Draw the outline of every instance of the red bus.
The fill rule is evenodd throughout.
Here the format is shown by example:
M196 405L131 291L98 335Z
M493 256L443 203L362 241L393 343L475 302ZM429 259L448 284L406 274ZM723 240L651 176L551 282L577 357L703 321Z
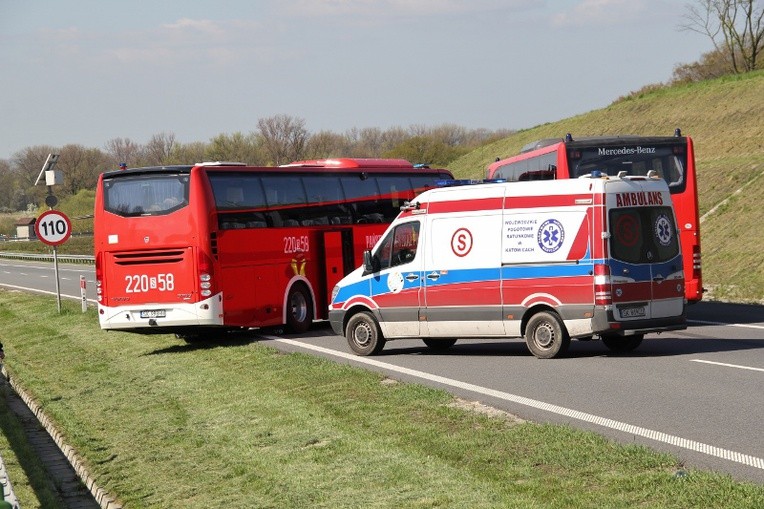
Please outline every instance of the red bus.
M615 176L622 172L626 175L646 175L650 172L656 172L668 183L680 231L680 239L684 263L685 295L690 304L702 299L701 257L696 170L692 138L682 135L680 130L676 128L674 136L625 136L593 137L573 139L569 133L564 139L556 138L539 140L523 147L519 155L505 159L499 159L487 167L487 178L515 181L573 178L597 172Z
M137 168L105 172L99 177L95 203L94 236L99 320L101 328L144 333L173 333L190 341L224 330L285 325L292 332L306 331L314 319L326 319L332 286L361 263L363 250L371 249L407 199L454 176L446 170L420 167L399 159L328 159L298 162L278 167L252 167L237 163L202 163L197 165Z

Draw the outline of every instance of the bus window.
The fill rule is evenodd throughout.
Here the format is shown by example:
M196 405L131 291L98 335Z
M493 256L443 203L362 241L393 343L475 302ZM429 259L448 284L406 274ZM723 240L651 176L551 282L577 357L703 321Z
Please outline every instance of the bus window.
M154 175L149 177L139 175L133 177L104 181L104 207L108 211L121 216L156 215L164 215L184 207L188 202L188 177L177 175Z

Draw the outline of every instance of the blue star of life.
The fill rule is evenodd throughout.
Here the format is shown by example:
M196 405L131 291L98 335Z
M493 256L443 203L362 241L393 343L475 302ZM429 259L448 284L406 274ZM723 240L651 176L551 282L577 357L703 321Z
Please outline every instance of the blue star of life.
M537 241L540 248L547 253L553 253L560 249L565 238L564 229L561 223L555 219L549 219L540 226L537 236Z

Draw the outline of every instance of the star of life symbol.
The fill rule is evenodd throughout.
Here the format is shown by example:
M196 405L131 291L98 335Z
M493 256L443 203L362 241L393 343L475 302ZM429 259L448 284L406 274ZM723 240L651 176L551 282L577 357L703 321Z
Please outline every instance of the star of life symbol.
M656 219L654 228L655 236L659 243L664 247L670 245L672 238L672 233L671 224L667 216L661 213Z
M547 253L553 253L560 249L563 243L565 235L564 233L564 229L561 223L555 219L549 219L540 226L537 236L537 241L540 248Z

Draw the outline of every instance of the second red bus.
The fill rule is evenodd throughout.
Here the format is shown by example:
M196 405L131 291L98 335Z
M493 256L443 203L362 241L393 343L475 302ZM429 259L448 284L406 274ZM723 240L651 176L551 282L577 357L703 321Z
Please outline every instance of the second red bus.
M487 167L487 178L517 181L575 178L597 172L609 175L636 175L646 176L652 172L662 177L668 184L680 231L680 239L684 263L685 295L689 303L701 301L703 292L702 281L697 180L693 142L689 136L683 136L677 128L673 136L607 136L574 138L569 134L564 138L554 138L538 140L523 147L518 155L504 159L498 159Z

